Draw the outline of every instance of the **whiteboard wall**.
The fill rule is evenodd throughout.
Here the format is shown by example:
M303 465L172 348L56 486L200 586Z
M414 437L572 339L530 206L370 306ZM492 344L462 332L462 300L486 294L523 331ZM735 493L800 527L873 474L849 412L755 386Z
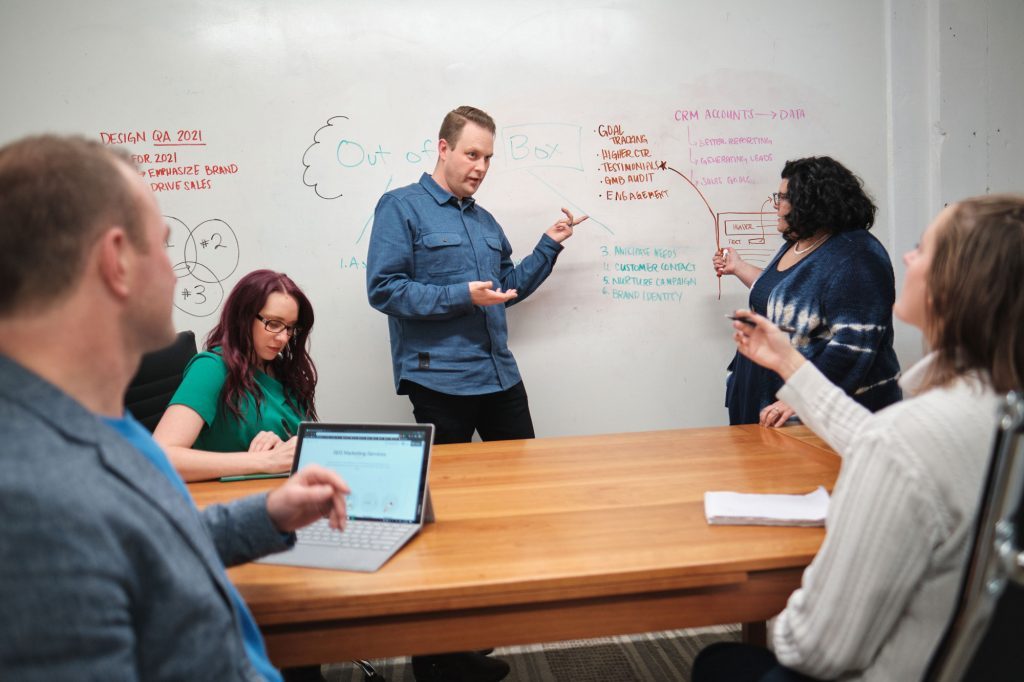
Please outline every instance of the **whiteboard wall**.
M736 279L717 280L709 262L717 243L764 263L780 243L769 201L785 159L817 154L833 154L861 176L882 210L874 233L887 244L885 9L882 0L867 2L544 2L491 3L182 1L81 3L7 0L0 10L0 83L5 96L0 141L42 131L76 132L135 152L173 231L168 251L180 270L174 323L203 335L212 327L222 298L243 273L263 266L287 272L305 289L317 311L311 351L320 372L318 405L321 418L335 420L410 421L409 401L394 394L386 319L365 302L365 260L373 208L383 191L413 182L435 165L437 128L446 111L466 103L486 109L498 122L495 159L476 199L497 217L521 259L565 207L592 216L568 242L550 279L528 300L509 309L510 345L526 382L538 436L581 434L724 424L724 376L733 347L724 313L745 305L747 292Z

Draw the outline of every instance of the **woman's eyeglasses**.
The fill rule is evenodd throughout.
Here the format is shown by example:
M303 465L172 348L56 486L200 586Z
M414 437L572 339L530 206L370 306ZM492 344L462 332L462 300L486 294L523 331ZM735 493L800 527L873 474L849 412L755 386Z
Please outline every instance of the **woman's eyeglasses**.
M775 208L779 207L782 201L788 201L790 196L788 193L780 192L770 194L772 203Z
M260 314L256 314L256 319L263 323L265 329L272 334L278 334L285 330L289 337L293 337L303 330L299 325L289 326L279 320L265 318Z

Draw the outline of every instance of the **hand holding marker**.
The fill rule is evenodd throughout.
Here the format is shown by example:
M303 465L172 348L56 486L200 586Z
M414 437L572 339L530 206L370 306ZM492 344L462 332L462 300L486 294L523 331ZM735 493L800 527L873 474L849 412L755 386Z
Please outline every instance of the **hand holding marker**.
M727 314L724 316L728 319L746 324L750 326L756 326L756 323L748 317L742 317L735 314ZM781 325L776 325L781 331L792 334L797 331L793 326Z

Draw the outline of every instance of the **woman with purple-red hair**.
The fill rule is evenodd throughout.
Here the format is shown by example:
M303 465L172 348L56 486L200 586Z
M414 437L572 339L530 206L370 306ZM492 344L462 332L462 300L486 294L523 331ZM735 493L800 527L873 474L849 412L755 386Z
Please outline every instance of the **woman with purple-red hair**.
M218 323L206 338L205 351L196 355L186 368L183 380L153 435L165 449L173 465L187 482L236 475L290 471L295 449L294 434L300 421L315 418L314 397L317 375L307 347L315 316L308 298L286 274L259 269L244 276L229 294Z

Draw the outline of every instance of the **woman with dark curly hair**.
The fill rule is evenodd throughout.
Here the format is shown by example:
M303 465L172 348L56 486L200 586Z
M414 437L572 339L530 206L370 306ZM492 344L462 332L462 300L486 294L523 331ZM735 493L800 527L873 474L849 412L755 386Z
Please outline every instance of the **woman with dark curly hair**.
M315 318L308 298L286 274L259 269L244 276L229 294L218 323L207 337L206 350L196 355L187 367L182 382L153 435L165 449L172 464L187 482L233 475L289 471L294 455L297 423L305 419L315 419L314 397L317 374L306 345Z
M778 228L786 242L763 271L746 262L731 249L720 249L712 259L717 275L735 275L751 290L748 307L778 325L793 328L791 344L824 375L872 412L900 400L899 366L893 347L892 307L895 299L894 273L889 256L880 242L867 232L873 225L876 207L864 191L860 178L831 157L809 157L786 162L778 192L772 196L778 217ZM725 397L731 424L757 424L779 427L795 414L791 407L774 396L784 383L776 373L758 366L737 353L731 364Z

